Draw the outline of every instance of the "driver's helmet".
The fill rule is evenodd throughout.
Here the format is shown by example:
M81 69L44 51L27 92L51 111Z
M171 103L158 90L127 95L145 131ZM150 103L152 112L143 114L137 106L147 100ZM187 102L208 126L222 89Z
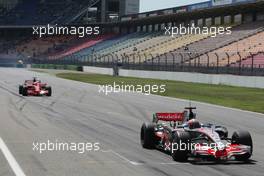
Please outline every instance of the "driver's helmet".
M190 110L189 115L189 120L194 119L195 119L195 115L192 110Z
M187 122L189 129L194 129L201 128L201 125L199 121L195 119L192 119Z
M41 83L41 81L36 77L33 78L33 83Z

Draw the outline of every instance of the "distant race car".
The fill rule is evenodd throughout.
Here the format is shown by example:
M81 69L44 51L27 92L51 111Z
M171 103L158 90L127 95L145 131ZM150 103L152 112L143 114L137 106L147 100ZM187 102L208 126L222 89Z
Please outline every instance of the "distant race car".
M46 86L48 85L45 83L41 83L41 81L36 78L31 79L33 80L26 80L23 85L19 85L19 94L20 94L24 96L51 96L52 94L52 90L50 86Z
M195 119L196 115L192 110L197 108L191 107L187 107L185 111L173 113L155 113L153 116L153 123L143 123L140 136L142 148L153 149L155 148L171 154L172 158L176 161L187 161L190 156L197 160L224 161L232 160L243 161L247 161L251 157L253 150L252 138L249 132L245 131L238 131L234 132L231 138L228 138L228 131L226 127L209 124L202 124Z

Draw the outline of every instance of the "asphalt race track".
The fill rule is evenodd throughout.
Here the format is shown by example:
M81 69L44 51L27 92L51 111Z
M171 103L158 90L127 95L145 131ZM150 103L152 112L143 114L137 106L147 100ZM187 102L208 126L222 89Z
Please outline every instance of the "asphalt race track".
M254 154L250 163L229 162L225 163L179 163L172 161L170 156L159 151L142 149L139 140L139 133L142 122L151 120L153 113L159 111L182 111L184 107L188 106L188 102L157 96L127 93L106 95L98 93L98 86L58 78L45 74L32 72L22 69L0 68L0 136L12 155L14 160L9 157L9 161L5 158L6 152L0 151L0 176L12 176L21 169L26 176L190 176L194 175L199 176L264 176L264 115L197 103L193 103L197 108L198 117L201 121L214 123L228 127L231 135L235 129L244 129L250 131L254 141ZM100 151L88 151L83 154L71 151L47 151L41 154L37 151L33 151L33 142L45 142L49 141L75 142L100 142ZM34 76L38 76L42 81L50 84L53 89L53 97L21 97L18 93L18 85L26 79L30 79ZM0 146L3 151L3 146L0 141Z

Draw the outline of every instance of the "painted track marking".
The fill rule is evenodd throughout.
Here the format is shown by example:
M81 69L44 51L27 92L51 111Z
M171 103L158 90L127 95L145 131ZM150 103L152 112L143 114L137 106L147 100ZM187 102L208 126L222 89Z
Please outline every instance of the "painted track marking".
M9 164L16 176L26 176L21 168L8 148L6 144L4 142L2 138L0 136L0 148L5 157Z
M120 158L125 161L133 165L139 166L137 165L141 165L143 164L133 161L132 161L118 153L112 150L105 150L107 151L103 151L101 152L108 153L112 153Z

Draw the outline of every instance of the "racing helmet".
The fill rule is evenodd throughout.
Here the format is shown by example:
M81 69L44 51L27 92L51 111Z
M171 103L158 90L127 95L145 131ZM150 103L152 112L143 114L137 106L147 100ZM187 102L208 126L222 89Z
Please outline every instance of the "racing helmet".
M189 129L194 129L201 128L201 125L199 121L195 119L192 119L187 122Z

